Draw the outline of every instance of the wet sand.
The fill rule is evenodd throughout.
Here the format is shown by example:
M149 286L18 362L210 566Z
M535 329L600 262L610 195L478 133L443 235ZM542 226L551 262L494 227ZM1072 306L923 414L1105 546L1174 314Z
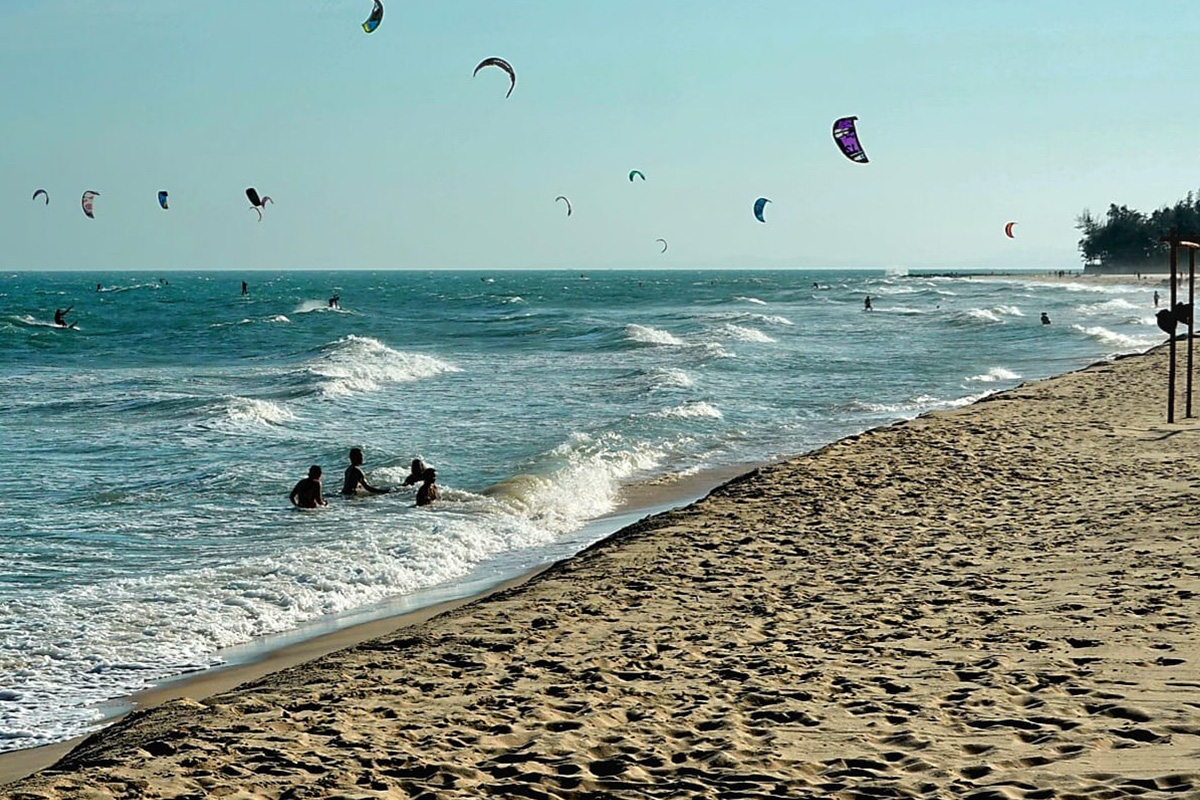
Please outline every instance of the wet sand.
M879 429L737 478L686 509L650 517L518 586L397 632L277 673L200 703L182 698L134 715L85 741L53 770L0 790L9 797L167 798L770 797L1087 798L1200 796L1200 505L1200 425L1163 423L1165 350L1004 392L976 405Z

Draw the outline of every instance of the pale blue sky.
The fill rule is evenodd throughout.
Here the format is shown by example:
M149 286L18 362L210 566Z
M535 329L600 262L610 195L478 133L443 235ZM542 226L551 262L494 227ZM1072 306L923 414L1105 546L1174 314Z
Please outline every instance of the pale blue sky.
M1200 113L1188 111L1197 83L1200 6L1186 2L854 2L671 0L386 0L385 22L372 36L361 31L371 0L5 0L0 6L0 214L5 221L4 269L342 269L849 266L1070 268L1078 264L1074 218L1085 205L1100 213L1113 201L1150 211L1200 185ZM855 165L838 154L829 132L834 118L855 114L871 164ZM475 63L488 56L506 57L518 71L517 90L506 101L507 78L495 69L470 77ZM247 185L276 199L260 225L243 196ZM94 222L80 212L83 190L99 190ZM771 198L765 226L752 219L752 203L760 194ZM48 209L29 200L43 186L53 197ZM156 207L160 188L172 195L169 212ZM636 167L649 179L631 186L625 175ZM558 194L569 196L576 212L567 220ZM1016 241L1002 236L1008 220L1018 220ZM672 244L660 258L657 236Z

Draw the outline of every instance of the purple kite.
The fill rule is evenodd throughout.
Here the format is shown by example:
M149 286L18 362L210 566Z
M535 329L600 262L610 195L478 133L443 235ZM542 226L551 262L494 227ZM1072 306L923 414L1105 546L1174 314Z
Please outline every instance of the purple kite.
M858 138L855 123L857 117L852 116L838 119L833 126L833 136L842 153L849 159L857 163L868 163L869 160Z

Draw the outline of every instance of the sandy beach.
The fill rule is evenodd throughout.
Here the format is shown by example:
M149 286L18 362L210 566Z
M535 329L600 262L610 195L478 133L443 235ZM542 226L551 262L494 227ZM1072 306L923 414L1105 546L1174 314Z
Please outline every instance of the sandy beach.
M400 631L281 671L201 702L183 698L137 713L86 740L54 768L0 790L13 798L847 797L1016 798L1200 796L1200 552L1191 534L1200 516L1199 482L1190 463L1200 441L1195 420L1164 424L1164 349L1005 392L978 404L866 433L735 479L696 504L636 524L524 583Z

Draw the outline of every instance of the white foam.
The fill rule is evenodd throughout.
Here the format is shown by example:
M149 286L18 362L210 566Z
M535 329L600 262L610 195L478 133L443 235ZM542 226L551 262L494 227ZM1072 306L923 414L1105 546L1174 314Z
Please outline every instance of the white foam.
M733 300L739 301L746 302L759 305L768 305L765 301L754 297L744 296L735 296Z
M1075 323L1070 328L1106 345L1130 351L1142 350L1160 343L1162 337L1130 336L1114 332L1106 328L1099 326L1086 327Z
M640 343L670 346L683 346L685 342L667 331L647 326L635 324L630 324L625 327L626 340Z
M1014 380L1020 379L1020 375L1002 367L994 367L985 373L969 377L968 380L978 382L992 382Z
M1074 312L1087 316L1108 315L1133 310L1142 310L1143 306L1129 301L1123 298L1115 298L1105 301L1077 306Z
M431 356L395 351L374 338L349 335L326 347L324 353L307 367L308 372L320 378L320 390L327 396L342 396L362 392L376 392L385 385L419 380L447 372L458 372L459 368Z
M934 410L956 408L970 404L991 394L991 390L964 397L946 399L924 394L898 403L875 403L867 401L854 400L846 405L847 410L869 412L873 414L897 414L905 417Z
M268 400L239 397L234 397L229 400L226 406L226 413L229 419L236 422L246 422L267 425L278 425L295 419L295 415L286 408Z
M698 418L722 419L723 415L717 407L709 403L701 401L701 402L688 403L653 413L653 416L665 418L700 419Z
M673 388L689 388L694 385L694 381L684 370L675 368L661 368L654 371L652 378L654 389Z
M759 330L732 324L725 324L719 329L718 334L724 337L738 341L764 343L773 343L777 341Z

